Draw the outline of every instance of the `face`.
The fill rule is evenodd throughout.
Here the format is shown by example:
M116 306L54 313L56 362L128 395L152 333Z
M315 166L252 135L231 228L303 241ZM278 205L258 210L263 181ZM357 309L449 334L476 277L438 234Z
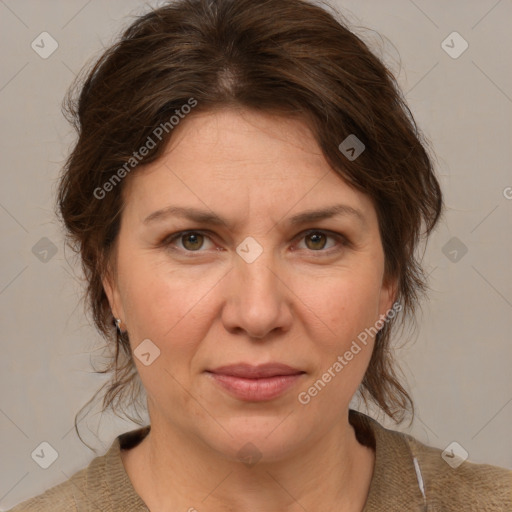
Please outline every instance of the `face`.
M177 128L163 158L131 174L124 185L125 204L117 246L115 278L103 282L114 314L122 320L135 354L146 353L142 358L133 357L146 392L152 427L197 441L228 458L236 458L241 447L251 441L268 460L314 444L337 423L345 422L349 403L362 380L373 350L373 328L393 304L393 287L384 282L384 257L375 210L369 197L350 187L327 163L306 124L298 120L239 110L191 114ZM242 363L254 365L279 362L295 369L295 376L269 378L258 382L211 373L220 367ZM190 218L170 208L191 209L207 213ZM303 214L338 207L330 216Z

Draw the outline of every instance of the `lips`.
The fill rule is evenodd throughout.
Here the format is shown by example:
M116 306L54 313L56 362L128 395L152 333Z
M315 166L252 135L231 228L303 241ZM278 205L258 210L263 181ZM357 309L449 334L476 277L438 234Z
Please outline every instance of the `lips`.
M255 366L245 363L239 363L237 364L224 366L209 370L211 373L249 379L259 379L280 376L297 375L305 372L302 371L282 363L269 363Z
M245 363L219 367L205 372L223 391L240 400L256 402L268 401L276 398L283 394L297 384L305 372L281 363L271 363L255 366Z

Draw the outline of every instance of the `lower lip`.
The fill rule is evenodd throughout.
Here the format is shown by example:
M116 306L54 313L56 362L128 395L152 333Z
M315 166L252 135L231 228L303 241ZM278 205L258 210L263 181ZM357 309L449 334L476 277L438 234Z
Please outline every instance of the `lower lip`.
M237 398L248 401L263 401L270 400L279 396L293 386L300 378L303 374L299 374L253 379L232 376L207 372L221 387Z

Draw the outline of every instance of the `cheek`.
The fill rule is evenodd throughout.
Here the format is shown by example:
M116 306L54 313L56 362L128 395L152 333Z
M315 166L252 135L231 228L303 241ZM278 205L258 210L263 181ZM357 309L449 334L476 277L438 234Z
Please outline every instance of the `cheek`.
M205 322L204 313L214 314L210 292L219 280L219 276L210 274L197 268L177 269L172 267L166 262L152 260L141 256L128 259L124 262L123 302L133 345L148 337L162 349L171 350L175 347L185 350L188 345L193 346L201 339L201 327Z
M348 343L362 331L375 323L378 318L381 275L380 277L377 272L361 271L354 269L349 269L322 277L316 276L314 282L303 278L297 281L297 286L294 291L301 300L303 314L308 316L308 325L318 325L318 329L324 331L327 336L321 336L327 348L341 348Z
M179 408L186 408L191 396L183 392L183 387L190 388L190 370L201 341L206 335L205 329L209 322L203 317L206 313L213 314L213 305L209 299L208 291L214 284L207 279L198 282L195 276L188 272L171 270L168 265L146 261L142 257L132 258L125 268L130 271L125 274L123 293L131 346L135 353L134 359L139 375L149 397L159 403L180 404ZM158 348L160 352L154 362L147 366L137 359L137 347L145 339L151 340Z
M318 287L319 293L314 297L310 297L312 307L303 309L309 318L308 322L318 324L318 329L311 334L310 354L315 354L316 363L313 373L307 383L302 389L298 399L300 404L308 404L310 415L336 416L347 406L360 385L371 357L374 344L372 329L378 317L378 313L380 286L378 277L368 274L366 279L361 279L361 275L354 272L341 279L326 281L325 285ZM321 321L316 320L317 316Z

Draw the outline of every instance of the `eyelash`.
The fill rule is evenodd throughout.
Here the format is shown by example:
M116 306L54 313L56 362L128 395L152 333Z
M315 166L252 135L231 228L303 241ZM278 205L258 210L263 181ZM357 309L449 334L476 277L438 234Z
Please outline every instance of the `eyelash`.
M351 242L342 234L326 230L316 229L311 229L299 234L301 235L299 239L300 241L309 235L316 233L324 234L328 237L338 241L338 247L331 248L326 250L320 249L316 251L312 250L308 250L308 252L315 253L320 253L319 256L327 254L329 255L333 253L338 252L342 249L351 246ZM172 250L177 250L188 255L186 257L194 257L194 255L205 251L200 250L192 251L175 247L171 247L174 241L179 239L184 236L190 234L200 234L211 239L211 237L208 231L198 230L190 230L186 231L177 232L165 237L159 245Z

